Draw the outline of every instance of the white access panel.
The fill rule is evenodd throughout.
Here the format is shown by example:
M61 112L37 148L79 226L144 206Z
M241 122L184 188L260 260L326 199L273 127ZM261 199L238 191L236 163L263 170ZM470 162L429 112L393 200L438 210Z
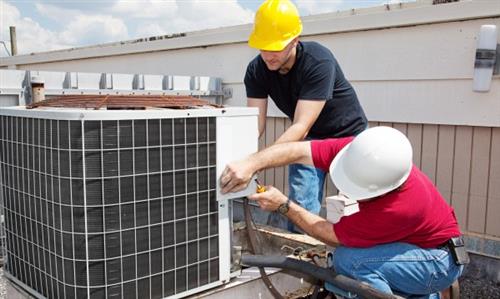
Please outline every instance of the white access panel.
M219 201L229 199L248 196L255 193L256 185L254 181L251 181L247 188L239 192L234 193L222 194L219 186L220 180L220 176L228 163L245 158L249 155L258 151L258 122L257 115L250 116L228 117L217 117L217 172L217 189ZM257 114L257 108L255 110Z
M217 183L216 187L219 206L219 248L220 252L219 257L219 267L220 280L224 281L228 281L230 277L231 260L230 251L228 254L227 249L231 247L231 230L230 225L232 220L230 215L229 202L230 199L244 197L255 193L256 185L254 181L250 182L247 188L239 192L223 194L220 191L220 176L227 164L236 160L242 159L258 150L258 126L257 109L255 109L255 115L232 117L218 117L216 121L217 130L216 135L217 142L216 149L217 164L216 169Z

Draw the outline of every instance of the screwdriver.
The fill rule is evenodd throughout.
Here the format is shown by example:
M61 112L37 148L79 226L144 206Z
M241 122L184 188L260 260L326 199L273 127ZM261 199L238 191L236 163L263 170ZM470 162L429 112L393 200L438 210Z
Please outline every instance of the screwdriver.
M256 192L259 193L261 193L266 192L266 188L259 183L258 179L255 179L256 185L257 183L257 188Z

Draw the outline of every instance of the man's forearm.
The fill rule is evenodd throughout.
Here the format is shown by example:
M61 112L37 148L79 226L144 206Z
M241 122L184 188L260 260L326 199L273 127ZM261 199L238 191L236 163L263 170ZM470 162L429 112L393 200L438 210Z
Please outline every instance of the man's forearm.
M289 203L289 209L285 216L309 235L327 244L332 245L338 244L338 241L331 223L324 219L308 211L291 201L279 190L272 186L268 186L268 189L264 192L252 194L248 198L257 202L261 208L267 211L276 211L282 205L288 201Z
M257 172L269 168L281 166L293 163L307 164L312 165L313 163L311 155L310 142L292 142L288 143L275 144L261 151L253 154L244 159L238 161L234 161L228 164L220 176L220 185L222 193L235 192L242 190L246 188L253 175Z
M325 219L306 210L297 204L292 202L290 202L289 210L287 214L288 219L303 230L307 234L325 243L325 244L333 246L338 245L339 242L335 234L332 223L329 222Z
M277 139L274 144L277 144L289 142L302 141L307 136L308 130L307 126L304 125L300 123L297 123L293 124Z
M306 141L301 142L295 142L276 144L261 151L253 154L249 156L249 160L254 167L255 172L265 169L275 167L286 165L293 163L299 163L312 165L312 162L310 146L310 142Z
M293 119L293 124L274 142L277 144L287 142L300 141L304 139L307 135L314 124L317 120L326 102L326 99L304 100L298 99Z
M247 106L250 107L255 107L259 109L258 121L259 137L262 135L265 129L267 113L267 98L248 98L247 101Z

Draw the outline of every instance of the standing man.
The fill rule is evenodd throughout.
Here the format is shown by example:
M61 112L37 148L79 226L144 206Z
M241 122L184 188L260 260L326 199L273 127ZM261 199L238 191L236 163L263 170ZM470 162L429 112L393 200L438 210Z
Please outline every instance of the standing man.
M367 127L367 120L352 86L346 79L337 61L329 49L315 42L300 42L298 37L302 31L302 24L297 9L290 0L267 0L259 8L255 16L254 27L248 42L250 47L260 50L260 54L249 63L244 80L249 106L259 108L259 135L264 132L267 113L267 97L271 98L280 110L292 120L293 124L277 139L275 143L358 135ZM324 172L314 167L293 163L289 168L289 197L307 210L319 215L323 194ZM271 224L293 230L293 225L279 224L280 218L272 217Z
M453 209L449 206L429 179L412 162L412 150L409 140L400 132L390 127L374 127L366 130L354 138L350 137L276 144L243 160L231 163L223 172L220 180L223 193L234 191L247 184L255 172L264 169L298 162L310 164L330 173L331 179L340 192L336 200L346 199L359 205L357 212L331 217L330 212L339 211L334 209L327 211L329 221L311 213L291 201L276 188L267 185L266 192L254 194L248 198L257 201L262 209L270 211L279 211L308 234L330 245L341 245L335 250L333 264L336 272L367 283L381 291L390 294L396 292L405 296L417 295L421 298L439 298L438 292L450 286L461 274L468 258Z

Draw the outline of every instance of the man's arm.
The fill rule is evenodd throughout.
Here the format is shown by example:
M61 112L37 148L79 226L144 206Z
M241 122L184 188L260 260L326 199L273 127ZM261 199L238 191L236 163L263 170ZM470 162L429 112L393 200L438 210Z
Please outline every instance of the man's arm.
M304 139L315 122L320 114L327 100L298 100L295 112L293 124L275 141L275 144L283 143L285 142L300 141Z
M222 193L235 192L242 190L246 187L254 174L258 171L269 168L281 166L293 163L297 163L313 165L311 153L310 142L291 142L289 143L276 144L259 152L252 154L245 159L228 164L222 173L220 183Z
M289 206L289 210L286 215L287 218L309 235L329 245L334 246L340 244L334 230L332 224L325 219L306 210L294 202L290 202ZM266 186L267 191L262 193L257 193L248 197L249 199L257 201L261 208L268 211L276 211L280 205L286 202L289 199L277 189L271 186Z
M262 135L265 129L267 114L267 106L268 102L267 98L261 98L263 99L257 98L248 98L247 101L247 106L250 107L257 107L259 111L258 122L259 133L259 137Z

